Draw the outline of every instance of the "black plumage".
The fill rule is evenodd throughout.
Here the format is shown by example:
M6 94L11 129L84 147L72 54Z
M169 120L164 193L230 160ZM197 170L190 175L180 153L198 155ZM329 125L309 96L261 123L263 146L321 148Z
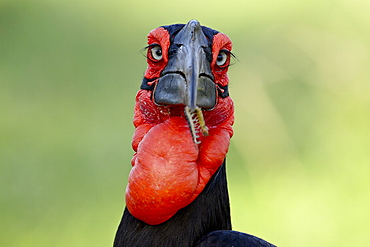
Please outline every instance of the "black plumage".
M249 234L244 233L235 231L227 230L223 230L219 231L213 231L206 235L197 243L195 247L276 247L275 245L271 244L266 241L262 239Z

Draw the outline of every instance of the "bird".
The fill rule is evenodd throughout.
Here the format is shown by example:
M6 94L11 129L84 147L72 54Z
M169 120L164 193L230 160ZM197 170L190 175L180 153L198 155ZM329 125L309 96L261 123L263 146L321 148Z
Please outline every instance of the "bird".
M161 26L150 31L147 38L148 42L146 49L147 67L139 90L136 95L133 122L135 129L132 140L133 156L125 194L126 205L114 239L113 247L168 246L200 247L211 246L217 247L230 246L270 247L275 245L252 235L232 230L229 199L226 175L226 157L233 132L232 126L234 122L234 104L228 89L229 79L227 74L232 54L232 42L227 35L206 26L201 26L198 20L191 20L185 24L176 24Z

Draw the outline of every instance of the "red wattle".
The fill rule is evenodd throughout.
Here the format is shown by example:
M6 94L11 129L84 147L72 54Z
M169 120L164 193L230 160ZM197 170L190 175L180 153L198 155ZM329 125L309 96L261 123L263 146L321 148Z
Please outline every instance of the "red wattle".
M136 128L132 145L136 153L132 160L133 167L130 173L126 194L126 206L133 216L151 225L163 223L174 215L180 209L191 203L202 191L209 180L222 163L227 153L230 139L233 133L232 126L234 120L233 111L233 104L230 97L220 98L216 107L211 111L203 111L206 124L209 129L209 136L203 137L201 143L197 146L193 141L188 124L183 114L183 107L179 109L175 107L158 106L153 103L150 97L150 92L141 89L137 95L135 108L134 123Z
M129 177L129 182L126 193L126 203L130 211L134 216L143 221L153 225L161 223L172 216L181 208L187 205L193 199L198 183L198 173L196 161L198 157L198 151L193 142L185 119L178 117L173 117L162 123L151 128L139 144L133 163L134 166L131 171Z

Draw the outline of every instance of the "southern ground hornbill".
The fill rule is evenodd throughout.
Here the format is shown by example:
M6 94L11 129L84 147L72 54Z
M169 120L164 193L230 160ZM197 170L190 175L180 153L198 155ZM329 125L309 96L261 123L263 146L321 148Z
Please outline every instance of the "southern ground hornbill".
M157 246L254 246L273 246L265 241L251 235L231 230L230 210L225 167L225 158L233 132L234 110L233 102L228 93L228 78L227 73L230 61L232 42L226 35L205 26L200 26L198 21L192 20L185 25L179 24L159 27L151 31L148 36L147 57L148 66L136 99L134 118L135 132L133 137L132 146L135 152L131 162L132 166L126 190L126 207L114 241L114 247Z

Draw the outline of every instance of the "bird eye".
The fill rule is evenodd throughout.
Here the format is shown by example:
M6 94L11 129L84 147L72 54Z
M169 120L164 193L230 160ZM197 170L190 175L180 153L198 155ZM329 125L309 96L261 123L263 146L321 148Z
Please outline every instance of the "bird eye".
M222 66L225 65L226 62L228 58L228 55L226 51L222 50L221 50L217 57L216 63L218 66Z
M162 53L161 47L158 45L156 45L151 48L151 53L152 57L156 60L161 60L163 56Z

